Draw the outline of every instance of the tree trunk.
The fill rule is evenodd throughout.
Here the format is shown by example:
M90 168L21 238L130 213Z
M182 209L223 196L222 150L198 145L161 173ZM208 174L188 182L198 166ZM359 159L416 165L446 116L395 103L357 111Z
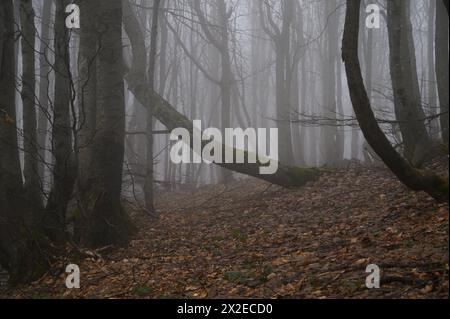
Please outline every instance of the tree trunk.
M147 108L146 123L146 136L147 140L146 149L146 177L144 189L146 208L148 212L153 213L154 211L154 197L153 178L154 174L153 145L154 141L153 134L153 126L154 122L153 115L153 108L151 106ZM153 11L151 31L151 38L149 60L149 70L148 74L149 88L155 91L155 74L156 64L158 29L158 25L159 9L161 2L160 0L153 0Z
M148 89L148 84L141 80L146 77L139 70L132 68L126 77L128 83L129 89L140 103L145 107L153 106L154 115L169 131L178 128L185 128L193 133L193 125L192 121L181 114L168 102L157 93ZM259 173L260 163L251 164L247 163L245 164L220 164L221 167L240 173L262 179L275 184L290 188L300 187L311 181L316 180L319 176L319 170L312 168L300 168L294 167L280 163L278 170L274 175L262 175ZM137 27L138 25L132 15L126 15L124 22L126 31L132 43L133 59L134 66L136 59L145 48L145 43L141 33Z
M46 209L46 216L45 223L46 231L50 239L57 244L61 244L65 241L66 213L68 203L72 195L76 176L76 170L74 156L72 149L71 109L72 97L72 77L70 69L69 44L69 37L68 30L65 25L65 8L69 1L56 1L54 51L55 49L55 100L53 109L54 115L52 131L52 150L54 158L53 175L53 182Z
M326 164L333 164L342 160L342 151L339 139L339 134L336 120L338 111L337 109L336 92L336 74L338 42L338 30L339 20L337 14L332 14L338 4L334 0L330 0L325 3L327 20L326 38L323 55L325 57L322 70L322 76L324 84L324 117L330 120L331 125L327 125L322 128L324 136L322 153Z
M45 272L49 265L45 249L47 247L45 239L33 220L29 207L26 203L27 197L24 191L18 151L18 145L16 125L15 98L15 62L16 58L14 44L14 12L12 0L2 0L0 4L0 262L1 266L9 272L10 284L16 284L26 282L37 278Z
M37 135L36 112L35 85L35 27L34 20L35 16L31 0L21 0L20 5L20 10L22 37L21 39L22 49L22 64L23 68L22 81L22 89L21 94L23 105L23 126L24 148L24 167L25 189L27 201L30 206L39 216L43 207L41 190L42 186L38 171L38 154Z
M422 108L421 99L418 81L412 28L410 20L410 5L409 1L395 0L387 2L388 12L388 25L390 56L390 65L396 117L398 121L402 135L404 147L404 156L415 166L420 166L425 160L431 145L429 136L425 126L425 115Z
M94 33L92 29L81 28L81 54L89 53L85 46L94 44L98 51L94 58L97 64L96 88L97 114L96 118L95 133L87 147L89 148L89 162L80 162L81 170L87 173L81 186L81 215L78 224L80 240L83 244L92 247L97 247L115 244L127 244L132 230L131 224L121 205L121 190L124 153L125 119L122 44L122 6L120 0L102 0L94 2L97 6L90 14L96 13L96 17L90 17L86 10L84 20L96 21L96 29L102 36L97 38L95 34L89 35L85 33ZM81 56L82 61L89 61L93 56ZM90 42L98 39L98 45Z
M41 47L40 51L41 53L39 61L39 108L38 117L37 138L39 150L38 153L39 157L38 168L38 173L42 181L45 177L45 168L47 141L47 135L49 123L48 112L49 108L50 84L50 80L51 68L48 62L50 49L50 29L52 5L53 1L44 1L42 12L41 30L40 35Z
M356 115L364 135L368 143L382 160L400 180L400 181L413 190L418 191L424 191L433 197L439 200L448 201L448 181L432 173L415 169L399 154L395 150L379 126L372 110L370 102L364 84L358 54L358 41L360 14L361 0L347 0L347 10L342 49L343 60L344 60L352 104Z
M442 113L440 119L443 141L448 144L449 138L449 73L448 69L449 63L449 22L448 11L445 13L444 1L438 0L437 2L436 19L435 42L436 50L435 48L436 60L436 75L438 87L438 91L440 106L440 113ZM446 5L448 6L448 1L446 1Z
M427 113L431 116L435 116L438 112L436 82L435 57L434 42L435 44L435 33L434 35L436 25L435 21L436 13L436 1L430 1L429 5L428 18L427 50L427 69L428 69L426 90L427 92L427 101L429 112ZM439 136L439 128L438 119L432 119L430 122L430 135L433 139L437 139Z

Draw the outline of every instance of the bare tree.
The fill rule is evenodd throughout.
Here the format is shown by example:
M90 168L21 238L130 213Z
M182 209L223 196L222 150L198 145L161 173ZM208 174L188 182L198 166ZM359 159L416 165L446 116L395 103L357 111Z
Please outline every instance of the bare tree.
M96 247L114 244L125 244L128 240L132 229L131 225L121 203L122 170L124 155L125 123L122 40L122 4L120 0L100 0L95 3L95 9L91 7L90 1L85 4L85 20L88 25L95 22L92 29L82 25L81 31L80 58L83 65L88 67L88 77L92 64L95 60L97 70L95 88L95 96L91 96L93 87L86 86L90 91L84 91L82 100L87 98L92 99L88 105L84 104L83 107L97 108L86 112L96 113L95 126L89 125L94 131L91 141L87 144L89 155L87 159L80 160L80 170L83 174L81 182L81 215L77 221L78 235L80 242L88 246Z
M351 98L354 110L364 135L367 141L376 153L399 179L403 183L410 188L417 191L425 191L433 197L439 200L448 201L448 181L430 172L424 171L420 171L414 168L396 151L380 128L373 112L371 106L364 84L358 54L358 42L361 0L347 0L347 10L342 50L343 58L345 65L350 93Z
M404 148L404 155L414 166L420 166L425 160L431 145L429 136L424 123L425 116L422 106L417 72L414 43L410 18L410 1L393 0L387 2L390 57L390 65L395 105L395 113L401 130Z
M71 112L73 99L72 94L73 83L70 68L69 43L69 32L65 25L65 8L69 1L56 1L55 24L55 37L54 41L55 59L54 67L55 73L55 98L53 110L52 137L52 153L54 157L53 176L53 182L46 209L46 213L45 226L50 239L54 242L60 244L64 243L66 239L65 231L66 223L66 214L67 206L72 195L76 176L76 171L74 155L72 147L73 142L72 137Z
M39 63L39 101L37 132L37 141L39 149L39 155L38 170L41 180L44 180L47 142L47 136L49 125L50 109L49 111L50 101L50 82L51 78L50 76L52 69L49 62L51 53L50 46L51 21L53 1L44 1L43 3L41 20L40 39L41 45Z
M139 69L132 67L139 64L135 61L143 54L140 52L145 52L145 43L137 23L132 15L126 15L127 19L124 20L125 28L132 44L133 56L133 62L131 68L126 76L129 88L133 94L140 102L145 107L153 106L154 116L169 130L182 127L193 133L193 125L192 121L182 114L177 111L176 108L154 91L148 89L148 83L144 82L145 76ZM259 173L260 163L230 164L217 164L220 166L229 170L263 179L275 184L281 185L287 187L300 187L304 185L308 182L317 179L319 175L319 170L312 168L299 168L290 166L281 162L276 173L272 175L262 175Z
M22 57L23 74L22 75L22 89L21 94L23 105L23 127L24 149L24 172L26 197L29 205L38 212L42 209L43 205L42 200L40 178L38 170L38 155L37 132L35 82L35 25L34 21L35 17L34 11L31 0L21 0L20 5Z
M146 151L146 175L145 188L144 186L146 207L149 212L154 212L154 206L153 175L154 168L153 149L154 145L153 132L154 121L153 116L152 107L147 108L146 129L146 136L147 140ZM155 90L155 73L157 56L158 34L158 25L159 9L161 4L161 0L153 0L153 14L151 24L151 38L149 58L149 62L148 81L150 89Z
M289 98L291 89L288 80L291 70L291 36L295 1L286 0L280 3L281 17L281 27L275 22L273 10L270 1L260 1L261 25L266 34L271 38L275 48L276 61L275 65L276 73L276 118L278 122L279 134L279 143L280 159L286 163L290 164L294 164L294 157L292 149L292 136L290 124L291 116L292 111Z
M33 216L33 212L27 204L28 199L23 186L18 147L15 104L15 62L16 58L14 44L14 10L12 0L0 1L0 262L1 266L9 272L10 283L15 284L32 280L43 274L49 265L46 252L47 242Z
M435 49L436 75L438 87L438 91L440 106L440 111L442 115L440 119L443 141L448 144L449 136L449 73L448 69L449 61L449 30L448 1L437 0L436 20L435 43ZM447 14L444 10L444 4L447 8Z

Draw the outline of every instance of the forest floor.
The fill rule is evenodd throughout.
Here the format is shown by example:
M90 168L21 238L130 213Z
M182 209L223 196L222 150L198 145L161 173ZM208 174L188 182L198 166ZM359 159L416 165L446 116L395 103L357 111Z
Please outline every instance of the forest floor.
M181 190L159 196L158 207L161 214L157 220L136 212L132 214L139 231L127 248L106 248L95 251L85 251L84 257L77 260L62 259L51 272L33 284L2 292L8 298L30 297L35 298L448 298L449 217L448 204L439 204L425 194L408 191L385 169L355 165L347 169L328 171L317 181L297 190L287 190L255 180L240 181L226 187L222 185L194 190ZM78 263L81 270L81 289L69 290L65 288L65 265L69 263ZM382 270L381 289L367 289L365 268L370 264L377 264ZM449 168L435 163L447 175Z

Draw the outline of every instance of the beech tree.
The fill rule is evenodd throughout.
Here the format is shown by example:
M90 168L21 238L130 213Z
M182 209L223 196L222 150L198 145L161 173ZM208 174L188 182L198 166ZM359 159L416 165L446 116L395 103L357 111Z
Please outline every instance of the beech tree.
M342 54L345 65L352 104L357 118L366 140L380 158L403 183L413 190L426 192L436 199L448 201L448 179L445 179L431 172L417 169L413 167L396 151L379 126L370 104L363 80L358 54L359 25L360 17L361 0L347 0L347 9L342 49Z
M436 19L435 42L435 50L436 76L438 89L438 93L440 105L440 121L443 141L448 144L449 138L449 81L449 73L448 69L449 61L449 23L448 8L449 0L437 0ZM445 11L444 6L447 7L447 14Z
M193 135L193 122L185 116L177 111L171 104L154 91L149 89L148 83L145 79L145 75L142 71L142 67L138 67L140 64L139 59L145 51L145 44L142 32L138 28L139 24L133 15L126 14L124 22L126 31L132 45L133 59L132 65L126 77L129 89L145 108L152 107L154 116L169 130L180 128L185 128ZM228 164L223 163L218 165L229 170L258 178L289 188L300 187L313 180L315 180L319 177L320 171L314 168L300 168L288 165L281 162L278 167L278 171L272 175L262 175L259 173L260 163Z
M34 22L35 16L31 0L21 0L20 4L21 34L22 62L22 81L21 94L23 105L23 128L24 150L24 173L26 197L31 209L35 210L36 214L40 214L43 207L41 189L41 183L38 171L38 155L37 132L35 86L35 26Z
M410 1L393 0L387 2L387 14L390 54L390 66L394 97L395 113L400 127L403 143L405 157L415 166L420 166L425 160L430 151L431 141L425 125L425 114L423 110L416 65L415 49L410 18Z
M48 243L40 227L35 218L35 210L31 209L23 184L19 155L17 132L17 123L15 107L15 62L16 58L14 44L14 10L12 0L0 1L0 262L1 266L9 272L10 282L16 284L32 280L43 274L49 264L49 257L47 251ZM24 9L31 7L25 5Z
M51 36L52 9L53 1L44 1L42 10L40 36L39 40L41 41L39 61L39 81L38 110L37 138L39 159L38 162L38 172L41 180L44 180L45 176L46 162L47 134L49 129L50 99L51 66L49 60L51 55L50 34Z
M296 5L295 1L287 0L280 3L281 18L280 27L276 22L271 4L266 0L260 2L260 7L261 27L272 41L275 49L276 91L276 115L277 125L279 129L279 141L280 159L291 166L294 162L294 155L292 149L291 115L292 111L289 97L291 96L290 78L292 65L291 48L291 35L292 31L294 10Z
M61 245L65 240L66 214L67 206L72 195L76 174L75 162L73 150L71 111L73 109L72 100L73 102L72 93L73 82L70 68L69 45L69 32L65 25L65 8L69 1L57 1L55 4L56 8L55 17L55 37L54 41L55 55L55 61L54 65L55 73L55 98L53 110L54 117L52 125L52 153L54 157L53 176L53 181L46 208L46 216L44 223L48 234L52 241Z
M122 21L123 13L121 0L99 0L94 3L90 1L83 2L80 8L85 14L81 27L80 44L80 74L82 74L80 108L84 116L84 133L80 147L86 147L85 151L80 152L80 172L79 189L81 193L79 203L79 214L76 225L78 239L82 244L93 247L97 247L114 244L126 244L133 229L121 203L122 175L124 155L125 123L125 110L123 73L122 34Z
M429 105L440 103L433 118L439 118L444 144L448 142L448 22L447 0L425 7L437 19L428 22L428 33L412 32L420 27L422 19L413 19L417 13L422 18L418 3L393 0L387 2L387 28L367 32L359 20L365 15L359 0L348 0L342 49L345 75L339 57L340 31L344 6L337 0L323 2L256 0L248 3L232 0L196 1L130 0L86 0L74 2L80 6L82 28L75 30L66 27L66 6L72 1L0 0L0 266L8 271L12 285L33 280L47 271L56 257L67 252L67 247L93 248L127 245L135 230L127 211L128 206L136 205L144 211L155 212L154 200L158 194L187 186L190 190L204 183L227 182L234 172L288 188L301 187L321 176L325 169L293 166L348 163L348 168L361 158L358 123L368 143L363 145L372 152L366 161L355 165L368 165L377 156L409 189L425 192L440 201L448 201L448 179L434 172L418 168L427 160L432 145L422 104L422 95L426 91ZM211 142L198 137L193 120L224 129L238 125L243 129L250 124L263 129L276 125L279 129L280 162L274 175L261 175L262 162L227 163L230 147L222 145L223 156L217 167L197 164L177 165L171 161L170 131L184 127L191 135L190 147L199 139L202 148ZM252 159L253 137L248 137L249 151L232 148L233 158ZM310 121L294 126L293 112L310 117ZM420 73L431 80L421 86ZM416 54L415 45L427 54L423 57ZM345 92L344 74L347 80L349 96ZM362 69L358 54L364 59ZM397 125L402 135L397 139Z

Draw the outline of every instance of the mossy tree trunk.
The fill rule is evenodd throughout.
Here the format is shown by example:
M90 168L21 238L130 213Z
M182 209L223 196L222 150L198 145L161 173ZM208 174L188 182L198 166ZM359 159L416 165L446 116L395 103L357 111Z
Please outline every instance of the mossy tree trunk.
M347 10L342 49L343 58L345 65L350 95L354 110L359 123L365 137L368 143L382 160L400 180L400 181L413 190L426 192L433 197L439 200L448 201L448 181L431 172L418 170L412 167L393 147L379 126L373 112L363 80L358 54L359 25L360 17L361 0L347 0Z
M185 116L177 111L175 107L154 91L150 89L144 73L142 71L142 57L145 50L145 44L142 32L140 31L138 22L125 3L126 13L124 16L124 22L125 30L129 38L132 45L133 61L132 65L126 77L129 89L140 103L145 107L153 107L153 116L157 119L170 130L178 128L186 128L193 136L193 122ZM252 176L287 188L292 188L304 186L308 182L318 179L320 173L318 169L312 168L299 168L279 163L277 172L272 175L261 175L259 170L261 165L260 163L245 163L243 164L216 164L226 169L246 175ZM235 154L240 150L234 150Z

